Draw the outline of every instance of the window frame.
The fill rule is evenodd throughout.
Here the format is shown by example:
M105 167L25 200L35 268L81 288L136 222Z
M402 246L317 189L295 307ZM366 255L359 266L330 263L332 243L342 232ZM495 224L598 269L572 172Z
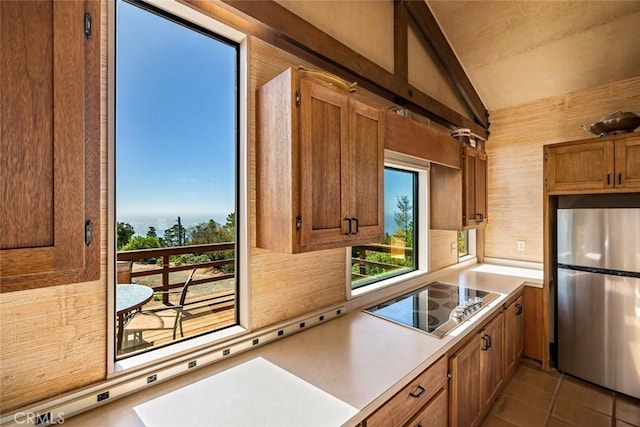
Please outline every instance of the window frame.
M347 299L351 299L380 289L389 287L412 278L429 272L429 246L430 234L429 221L430 199L429 194L430 190L429 185L430 162L400 153L385 150L385 159L384 166L402 171L404 170L417 173L417 186L415 190L417 207L416 222L414 226L414 244L417 255L415 259L415 270L395 275L365 284L355 289L352 288L351 270L352 266L352 247L346 248L347 266L346 277Z
M249 227L248 172L248 133L249 43L247 35L192 8L176 1L160 0L147 0L143 2L130 2L149 6L177 18L178 24L182 21L193 24L237 44L238 50L236 65L238 69L236 119L237 132L236 153L236 272L236 283L237 325L179 342L116 361L115 342L115 284L116 280L115 207L115 92L115 26L115 2L108 2L107 10L108 16L107 111L108 154L107 159L107 284L108 311L107 334L107 379L135 368L173 359L184 354L209 347L214 344L246 333L249 323L249 303L247 298L249 286L249 252L248 231Z

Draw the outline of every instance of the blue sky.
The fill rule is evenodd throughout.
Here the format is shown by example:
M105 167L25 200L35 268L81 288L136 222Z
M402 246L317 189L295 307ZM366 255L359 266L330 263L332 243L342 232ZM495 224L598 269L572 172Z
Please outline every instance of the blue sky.
M116 218L119 221L138 216L150 216L170 219L169 227L179 215L222 220L235 209L235 49L206 36L126 3L118 1L117 6L116 115ZM147 231L136 229L139 234Z
M413 191L413 184L414 174L410 172L386 169L384 177L385 195L384 205L385 213L385 232L391 234L395 231L396 225L394 219L394 212L397 211L397 204L398 198L404 195L408 196L414 208Z

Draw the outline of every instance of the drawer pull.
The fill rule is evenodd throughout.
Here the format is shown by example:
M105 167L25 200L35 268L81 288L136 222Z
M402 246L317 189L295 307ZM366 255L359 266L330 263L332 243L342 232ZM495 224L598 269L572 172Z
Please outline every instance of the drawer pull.
M413 392L410 392L410 396L417 399L418 398L419 398L424 394L425 390L425 388L421 386L418 386L418 391L417 393Z

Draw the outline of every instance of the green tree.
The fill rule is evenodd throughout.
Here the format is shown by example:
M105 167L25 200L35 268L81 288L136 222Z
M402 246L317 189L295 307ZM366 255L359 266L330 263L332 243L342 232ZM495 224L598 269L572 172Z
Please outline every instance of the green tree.
M130 239L134 236L135 232L133 226L128 223L121 222L117 222L116 229L116 236L117 250L121 250L125 245L129 243Z
M137 235L137 236L132 237L128 243L122 247L123 252L124 251L159 248L164 247L164 242L160 239L156 237L144 236ZM155 257L151 258L148 258L143 261L153 263L157 261Z
M183 227L179 227L178 223L167 229L164 232L164 240L167 246L178 246L180 241L180 234L184 232Z
M224 227L234 230L235 230L236 221L235 212L231 212L233 213L228 214Z
M194 245L233 242L235 239L235 215L232 213L227 216L225 225L221 226L219 223L212 219L208 221L199 223L186 229L186 245ZM199 263L210 261L233 259L235 255L234 249L221 251L210 252L203 254L188 254L172 257L172 261L180 265ZM227 272L233 272L233 265L222 266L220 271Z
M409 240L413 240L412 236L409 235L412 234L413 223L412 206L408 196L403 195L398 197L396 206L399 210L394 213L394 220L396 224L396 229L395 236L404 240L407 247L413 247L409 244Z
M156 237L135 235L137 236L132 237L128 243L122 248L123 251L132 250L146 249L159 248L164 247L162 240Z
M147 233L147 236L150 237L157 237L157 232L155 227L153 226L149 226Z

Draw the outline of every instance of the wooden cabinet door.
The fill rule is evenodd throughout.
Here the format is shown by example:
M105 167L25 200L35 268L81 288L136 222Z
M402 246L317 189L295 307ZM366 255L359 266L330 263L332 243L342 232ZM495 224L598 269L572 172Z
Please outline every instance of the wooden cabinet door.
M548 350L544 344L542 327L543 323L543 290L540 288L526 286L524 290L523 304L524 306L523 320L524 326L523 338L524 344L523 355L542 362L544 352Z
M504 366L505 376L508 376L511 371L515 366L516 358L515 354L516 326L516 307L514 302L508 306L504 313Z
M476 200L476 223L480 225L486 225L487 217L487 157L486 153L479 152L477 153L476 168L475 190Z
M381 241L384 235L383 221L383 176L382 172L384 168L384 130L383 115L379 109L351 98L349 112L349 151L350 183L347 196L350 196L349 216L355 220L352 226L352 245L361 240L366 242Z
M516 364L520 359L524 352L524 296L520 296L516 301L515 306L515 313L516 317L515 326L515 356Z
M463 176L463 225L466 227L476 227L486 224L487 197L486 190L487 158L485 153L480 152L472 147L464 147Z
M524 335L524 315L523 298L522 296L508 306L504 313L504 377L509 376L515 368L519 359L523 353Z
M505 314L501 313L487 325L481 334L481 338L482 344L480 354L481 400L483 408L488 407L493 399L502 382L504 377L503 358L504 339L503 334L504 327L503 323Z
M615 140L615 184L616 188L640 188L640 136L636 136L628 138Z
M88 6L93 18L93 36L87 40L84 30L85 1L45 1L0 1L1 52L0 97L0 261L1 269L0 292L94 280L99 278L99 229L100 83L100 12L98 2L89 2ZM90 236L86 236L85 225L89 220L92 224Z
M546 191L600 190L614 187L614 179L613 158L614 152L612 139L603 141L587 141L578 143L547 147L545 155L546 161Z
M300 198L301 216L300 245L307 250L320 249L334 243L349 240L348 229L354 225L349 221L352 192L349 187L349 147L348 142L349 100L346 94L304 79L300 79L300 114L299 118L300 138Z
M478 424L483 407L480 390L481 388L480 366L481 352L481 339L479 334L475 334L473 338L450 359L451 378L450 389L451 393L450 408L450 425L456 427L471 427Z
M446 387L440 391L438 395L431 400L406 426L409 427L447 427L447 414L448 402L447 389Z

